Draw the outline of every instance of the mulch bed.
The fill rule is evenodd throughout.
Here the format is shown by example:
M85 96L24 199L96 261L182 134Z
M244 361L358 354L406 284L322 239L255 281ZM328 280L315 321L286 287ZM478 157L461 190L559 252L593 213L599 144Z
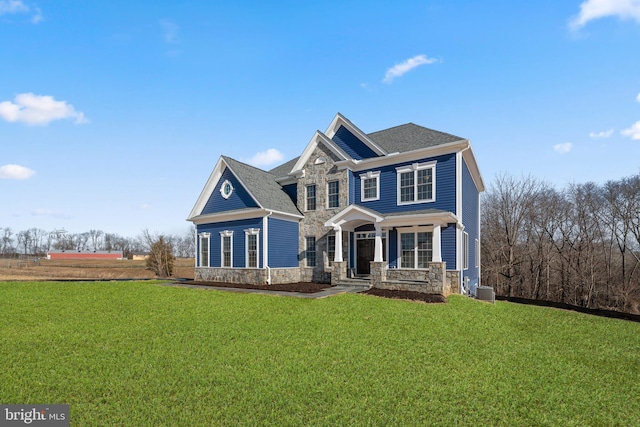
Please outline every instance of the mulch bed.
M446 298L440 294L430 294L413 291L392 290L372 288L363 292L365 294L388 298L408 300L425 302L426 303L446 303Z
M304 282L288 284L257 285L232 283L210 282L189 281L184 283L195 285L200 285L220 287L224 287L246 289L253 289L273 291L281 291L305 293L315 293L331 287L331 285L327 284Z

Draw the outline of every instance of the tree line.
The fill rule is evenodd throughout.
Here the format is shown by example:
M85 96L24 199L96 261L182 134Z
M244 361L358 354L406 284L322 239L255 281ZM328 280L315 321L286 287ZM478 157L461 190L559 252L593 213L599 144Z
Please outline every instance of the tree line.
M144 229L138 237L124 237L114 233L108 233L101 230L92 230L80 233L69 233L63 230L48 231L38 228L33 228L15 232L9 227L0 227L0 255L4 257L13 257L21 255L40 256L45 256L49 250L95 251L122 251L125 258L131 258L133 254L141 253L148 254L153 243L161 238L171 249L173 256L186 258L195 256L195 230L193 225L183 235L176 235L151 233Z
M498 295L512 296L560 302L588 308L610 309L639 314L640 309L640 174L601 184L590 183L572 184L560 190L545 182L529 176L517 178L507 175L499 175L492 184L482 199L482 251L481 256L482 284L493 287Z

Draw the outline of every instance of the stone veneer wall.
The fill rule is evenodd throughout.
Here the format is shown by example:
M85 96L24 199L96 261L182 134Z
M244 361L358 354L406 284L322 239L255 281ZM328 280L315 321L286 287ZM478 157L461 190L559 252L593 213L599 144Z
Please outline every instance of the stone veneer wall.
M295 267L291 268L271 268L271 284L279 284L296 283L301 281L300 276L300 269Z
M392 281L386 281L375 287L383 289L395 290L412 291L426 293L443 294L444 296L442 285L433 285L427 282L421 283L412 283Z
M371 263L371 282L373 287L392 290L401 290L440 294L447 296L453 293L459 293L458 289L459 271L446 271L446 263L442 262L429 263L429 270L418 270L384 269L383 263Z
M445 292L442 294L445 296L452 294L456 294L460 293L459 288L459 278L460 280L459 271L450 270L446 272L446 283L448 284L448 288L445 287Z
M326 221L348 206L349 202L348 187L348 170L338 171L335 162L339 159L327 148L320 142L309 157L304 167L304 176L299 178L297 182L297 205L300 211L304 213L304 217L300 222L299 229L300 281L327 283L331 281L331 267L325 264L329 261L326 255L327 251L327 235L332 234L333 230L323 225ZM305 258L306 246L306 237L316 237L316 267L307 267ZM326 184L330 181L339 181L339 207L328 209L328 189ZM316 184L316 211L305 211L306 203L306 185ZM346 260L349 237L348 233L342 233L343 239L343 255ZM316 164L316 160L323 157L325 162Z
M241 283L259 285L263 285L267 283L268 273L267 269L225 268L212 268L196 267L194 281L237 283ZM300 281L300 268L271 268L271 284L278 284L295 283Z

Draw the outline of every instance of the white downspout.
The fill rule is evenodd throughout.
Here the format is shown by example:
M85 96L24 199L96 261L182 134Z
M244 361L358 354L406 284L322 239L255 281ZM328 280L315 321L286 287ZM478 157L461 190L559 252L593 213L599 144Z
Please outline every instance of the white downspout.
M268 264L268 219L273 213L273 211L269 211L269 212L263 219L263 265L267 270L267 285L271 285L271 273L270 268Z

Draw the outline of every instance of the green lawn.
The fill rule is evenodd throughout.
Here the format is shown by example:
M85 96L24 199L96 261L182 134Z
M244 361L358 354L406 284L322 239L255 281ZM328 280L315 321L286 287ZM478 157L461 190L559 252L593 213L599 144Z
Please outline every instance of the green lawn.
M493 305L455 296L446 304L431 305L359 295L343 295L320 300L311 300L171 287L152 282L70 283L0 283L0 403L70 403L72 425L180 426L209 425L560 425L640 425L640 324L550 309L499 302Z

